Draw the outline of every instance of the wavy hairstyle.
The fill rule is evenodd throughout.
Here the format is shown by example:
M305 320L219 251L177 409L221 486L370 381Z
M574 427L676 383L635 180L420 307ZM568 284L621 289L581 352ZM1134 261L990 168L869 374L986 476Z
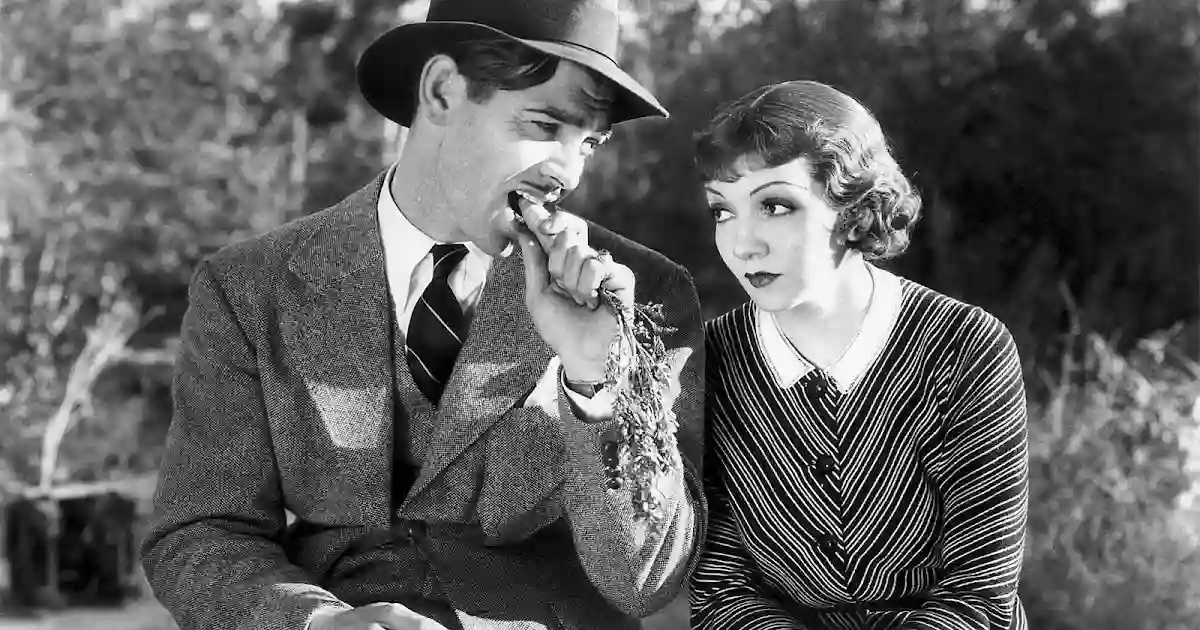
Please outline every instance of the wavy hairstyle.
M882 129L872 114L855 99L827 85L812 81L790 81L760 87L724 107L695 138L696 163L705 181L733 182L748 168L774 168L803 157L811 164L813 180L823 189L825 200L838 212L837 235L869 259L891 258L904 252L910 242L911 233L920 216L921 199L893 157ZM856 237L851 234L856 226L859 230Z

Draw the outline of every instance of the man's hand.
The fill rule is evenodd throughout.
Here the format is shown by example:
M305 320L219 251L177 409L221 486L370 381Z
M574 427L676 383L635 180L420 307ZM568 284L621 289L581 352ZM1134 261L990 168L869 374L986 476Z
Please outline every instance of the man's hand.
M634 276L628 268L588 246L586 224L580 218L560 212L550 216L540 205L527 207L523 214L530 231L519 236L525 268L526 284L526 302L540 335L558 354L568 379L573 381L596 382L603 380L605 363L609 347L618 330L616 316L601 300L598 292L602 284L628 306L632 304L634 292Z
M403 605L392 603L376 603L348 610L330 610L317 612L309 623L307 630L447 630L444 626L435 621L419 615Z

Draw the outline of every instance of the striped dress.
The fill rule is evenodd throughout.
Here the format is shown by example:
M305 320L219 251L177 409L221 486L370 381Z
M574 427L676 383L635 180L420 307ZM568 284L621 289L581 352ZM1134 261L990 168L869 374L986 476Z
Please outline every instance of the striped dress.
M699 630L872 629L1002 630L1027 628L1017 593L1026 521L1028 470L1025 395L1017 352L1007 328L990 314L873 267L877 287L860 336L829 374L808 363L785 342L772 317L747 304L706 324L709 449L705 484L711 512L707 538L691 586L692 628Z

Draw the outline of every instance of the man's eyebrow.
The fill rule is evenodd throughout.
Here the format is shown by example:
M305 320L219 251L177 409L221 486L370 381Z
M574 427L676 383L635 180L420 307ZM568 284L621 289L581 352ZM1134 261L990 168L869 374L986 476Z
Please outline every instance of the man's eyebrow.
M527 111L544 115L564 124L586 129L598 120L599 116L589 116L577 110L571 110L552 105L547 105L539 107L529 108ZM610 124L595 131L606 139L613 134Z

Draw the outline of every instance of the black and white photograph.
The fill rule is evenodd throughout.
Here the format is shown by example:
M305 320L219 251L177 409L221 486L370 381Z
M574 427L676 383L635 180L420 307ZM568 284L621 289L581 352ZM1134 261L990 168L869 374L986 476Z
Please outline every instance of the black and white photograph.
M1193 0L0 0L0 630L1200 630L1200 4Z

